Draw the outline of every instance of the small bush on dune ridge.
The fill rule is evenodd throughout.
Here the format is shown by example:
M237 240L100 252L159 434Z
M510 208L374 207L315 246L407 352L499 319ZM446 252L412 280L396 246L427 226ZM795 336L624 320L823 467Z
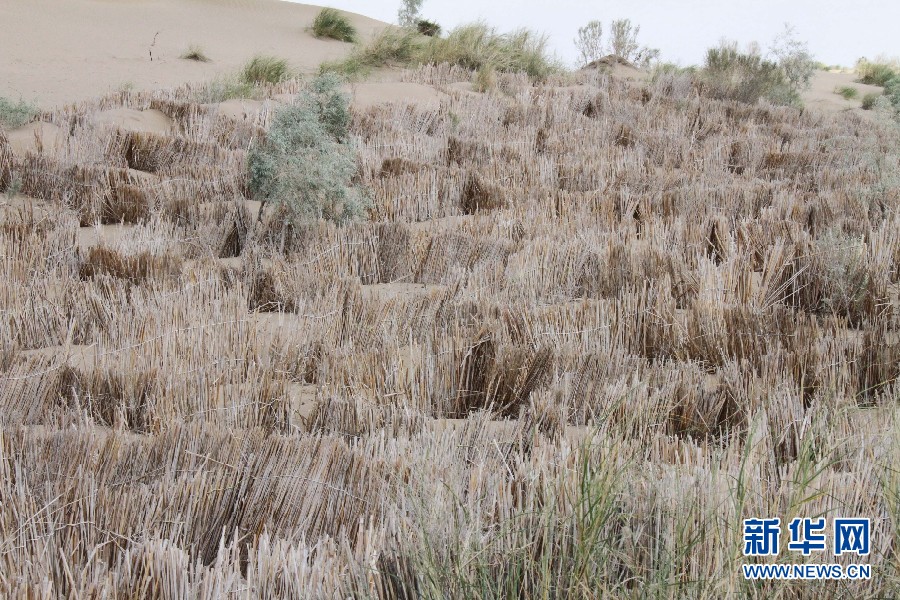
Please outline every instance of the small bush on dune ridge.
M192 60L198 62L210 62L210 58L205 54L201 47L195 45L191 45L180 57L181 59L188 60Z
M11 129L23 126L32 120L39 112L37 106L20 99L17 103L3 97L0 97L0 127Z
M338 72L348 76L353 76L381 66L412 66L425 63L447 63L461 66L476 71L486 67L502 73L523 72L536 79L542 79L562 69L558 61L547 54L547 37L523 28L507 34L501 34L484 23L475 23L457 27L445 37L427 37L412 29L385 29L367 44L358 46L348 58L342 61L322 64L321 72Z
M634 63L646 68L654 61L659 58L659 50L640 45L637 40L640 29L640 25L633 25L629 19L621 19L610 22L610 39L608 43L603 42L603 26L601 22L595 20L578 29L578 34L574 41L576 47L580 54L580 62L582 66L590 64L606 55L611 54L630 63Z
M776 37L770 48L771 60L763 58L756 43L746 52L739 51L736 42L723 42L717 47L708 50L701 78L714 96L752 103L764 98L775 104L795 106L801 105L801 92L809 88L816 64L805 43L796 39L794 28L786 24L784 31Z
M251 59L243 69L241 73L241 81L246 84L254 85L279 83L289 77L289 69L286 60L268 56L258 55Z
M312 26L312 30L315 36L319 38L329 38L345 42L356 42L357 30L344 15L334 8L323 8L318 14L315 19Z
M289 221L296 223L321 218L340 223L363 217L370 203L367 193L352 183L357 167L353 148L347 143L349 122L349 99L340 89L341 78L334 74L325 74L316 78L294 104L280 109L275 114L268 136L264 143L252 149L248 156L250 188L256 198L282 206L286 209Z
M421 34L430 37L435 37L440 36L442 29L438 23L423 19L419 19L416 23L416 30Z
M701 79L714 97L727 98L753 104L763 97L770 97L784 91L787 85L784 75L776 63L764 59L757 53L743 53L738 50L736 44L723 44L716 48L710 48L707 52L704 68L701 74Z

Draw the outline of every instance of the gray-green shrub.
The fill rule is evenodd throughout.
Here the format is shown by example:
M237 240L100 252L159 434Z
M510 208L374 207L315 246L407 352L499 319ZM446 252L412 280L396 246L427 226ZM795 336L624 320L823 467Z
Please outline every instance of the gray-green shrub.
M252 149L248 156L250 188L256 198L285 207L288 221L297 223L321 218L339 223L362 218L371 202L366 192L352 181L357 171L357 164L353 147L348 143L349 99L340 89L340 78L333 74L324 74L315 79L293 104L279 109L275 114L265 141Z
M783 72L775 62L766 60L756 53L744 53L739 51L735 43L724 43L717 47L708 49L704 67L701 73L701 78L710 94L714 97L731 99L753 104L765 96L780 103L790 103L790 89Z
M28 123L36 116L39 111L35 105L20 99L19 101L15 102L0 96L0 127L11 129L19 127Z

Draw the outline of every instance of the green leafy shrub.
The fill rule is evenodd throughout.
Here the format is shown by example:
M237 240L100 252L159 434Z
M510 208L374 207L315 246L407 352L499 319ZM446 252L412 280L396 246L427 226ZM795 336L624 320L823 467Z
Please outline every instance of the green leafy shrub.
M790 90L783 72L775 62L765 60L757 53L743 53L737 50L736 44L723 44L716 48L710 48L707 52L704 68L701 74L702 80L713 97L732 99L748 103L754 103L764 97L775 99L781 103L790 103Z
M312 26L312 30L315 36L319 38L329 38L345 42L355 42L357 35L356 29L342 13L333 8L323 8L318 14L315 19Z
M210 62L210 58L206 55L201 47L195 45L191 45L179 58L186 60L190 60L198 62Z
M4 128L12 129L23 126L32 120L36 116L39 111L35 105L20 99L17 103L3 97L0 97L0 125Z
M274 57L258 55L253 58L246 64L241 73L241 81L246 84L257 85L268 83L273 84L281 82L289 77L289 69L286 60L280 59Z
M440 36L442 29L438 23L423 19L419 19L416 23L416 30L422 35L430 37L436 37Z
M318 77L292 105L281 108L275 113L266 141L252 149L248 156L250 187L255 197L284 207L291 223L321 218L340 223L363 217L371 202L364 190L353 184L352 180L358 169L353 149L347 141L349 121L349 99L340 89L341 79L333 74L326 74Z
M843 98L847 100L851 100L857 98L859 94L859 92L857 88L850 86L842 86L836 90L836 93L843 97Z

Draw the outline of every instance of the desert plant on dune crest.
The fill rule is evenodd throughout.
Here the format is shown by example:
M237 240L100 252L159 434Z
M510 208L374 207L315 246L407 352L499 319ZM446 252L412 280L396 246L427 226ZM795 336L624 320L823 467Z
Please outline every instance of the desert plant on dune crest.
M609 42L603 42L603 27L600 21L591 21L586 26L579 28L577 36L574 41L579 52L581 65L584 66L609 54L623 61L639 65L646 68L654 61L658 60L660 54L658 49L640 45L637 40L640 29L640 25L635 25L628 19L611 20L609 31Z
M198 62L210 62L211 59L207 56L201 47L195 45L191 45L179 58L186 60L190 60Z
M329 38L345 42L355 42L357 34L356 28L350 23L349 19L336 9L330 8L323 8L317 15L313 23L312 28L314 35L319 38Z
M482 22L456 27L445 37L427 37L410 28L396 29L386 28L367 43L356 47L349 57L341 61L322 64L320 72L332 71L348 76L354 76L382 66L412 66L422 64L451 64L475 71L487 66L499 73L513 73L522 72L536 79L542 79L562 69L559 62L547 54L547 37L523 28L503 35Z
M421 34L425 36L432 37L440 36L442 29L438 23L424 19L420 19L416 21L416 30Z
M783 73L792 99L790 103L798 99L801 92L809 88L812 76L815 70L815 62L807 44L796 37L796 29L789 24L785 24L783 31L776 36L770 48L770 53L777 61L779 67Z
M38 108L33 104L20 99L19 101L15 102L4 97L0 96L0 127L9 129L13 129L21 126L31 121L38 114Z
M340 89L341 79L333 74L324 74L315 79L304 93L291 105L279 109L275 114L266 140L252 149L248 157L250 188L256 198L286 208L290 222L299 222L322 218L340 223L363 217L370 202L365 191L351 181L357 170L354 150L346 141L349 121L348 98Z
M764 97L771 97L785 91L788 87L784 74L776 63L763 59L759 54L750 52L744 53L738 50L736 43L722 43L719 47L708 49L701 78L713 96L732 99L748 103L754 103Z
M437 64L446 63L474 70L491 67L498 72L523 72L534 78L541 79L559 70L558 62L547 54L547 37L526 29L521 29L501 35L493 28L484 23L475 23L454 28L445 38L432 38L427 45L422 47L420 62Z
M264 55L257 55L246 64L241 72L241 81L246 84L254 85L279 83L289 77L289 68L286 60Z
M603 27L602 22L595 20L578 29L577 36L574 41L576 48L579 52L579 61L582 66L590 63L603 57L604 53L603 36Z

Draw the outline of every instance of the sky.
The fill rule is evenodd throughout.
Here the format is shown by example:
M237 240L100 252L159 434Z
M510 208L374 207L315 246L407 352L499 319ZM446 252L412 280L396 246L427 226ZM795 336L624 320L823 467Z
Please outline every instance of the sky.
M881 54L893 57L900 55L900 0L623 0L593 1L561 0L425 0L421 12L423 17L438 22L445 30L453 26L481 19L503 32L525 27L547 33L552 51L573 67L578 55L573 43L578 28L591 20L603 21L605 31L612 19L628 18L641 27L639 43L660 49L662 60L679 63L684 66L701 63L706 50L724 37L741 43L759 42L765 50L787 21L795 27L799 39L806 41L816 59L830 65L852 66L859 57L874 58ZM400 0L328 0L330 6L389 22L396 22ZM318 4L324 0L307 0Z

